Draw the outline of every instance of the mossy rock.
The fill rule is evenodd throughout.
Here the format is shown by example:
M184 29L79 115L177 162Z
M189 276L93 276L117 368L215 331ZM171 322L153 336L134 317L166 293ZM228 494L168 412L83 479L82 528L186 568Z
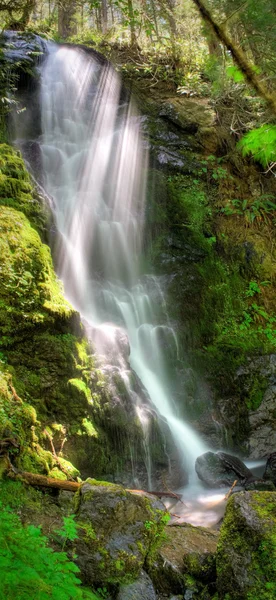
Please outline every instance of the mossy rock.
M55 462L51 453L43 449L39 442L40 425L34 407L20 399L14 388L11 376L8 372L0 371L0 438L4 440L6 439L11 441L10 445L6 449L9 453L13 462L19 469L31 472L38 472L48 474L51 467L53 467Z
M60 286L54 272L49 248L41 242L39 235L32 227L24 214L9 207L2 207L0 218L0 250L2 259L1 266L0 320L2 334L1 343L2 348L8 347L16 341L20 341L27 332L37 326L53 323L57 317L68 320L75 312L62 295Z
M165 538L156 555L155 560L150 562L147 567L156 589L165 594L173 593L178 594L194 587L196 594L206 593L205 598L209 598L208 587L212 587L216 579L215 558L215 554L219 537L219 533L215 531L201 527L195 527L186 523L184 523L179 526L167 526L165 532ZM191 597L200 598L199 594Z
M276 592L276 492L244 492L234 494L228 502L225 516L220 535L216 558L218 595L219 600L274 600Z
M124 584L134 581L138 576L144 564L146 557L155 552L162 535L167 517L164 505L158 500L149 495L145 497L134 493L130 493L120 486L100 481L89 479L81 487L75 498L76 504L76 517L79 528L79 538L76 543L77 561L85 581L92 585L102 585L107 583Z
M28 172L19 151L7 144L0 144L0 205L10 207L22 212L27 216L30 221L38 230L43 231L47 222L48 216L44 206L41 206L33 186Z

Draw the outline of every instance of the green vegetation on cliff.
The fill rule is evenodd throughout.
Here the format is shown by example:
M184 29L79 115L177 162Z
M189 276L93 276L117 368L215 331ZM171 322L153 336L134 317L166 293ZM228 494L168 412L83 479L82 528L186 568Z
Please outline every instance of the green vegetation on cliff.
M98 450L97 431L91 421L92 392L89 386L93 362L87 343L84 338L79 316L63 296L61 286L55 274L49 247L42 242L40 235L45 230L47 214L39 202L19 152L3 143L0 147L0 244L1 254L0 325L1 329L0 350L1 385L0 397L1 409L1 437L13 439L15 444L12 453L16 465L25 470L36 471L60 477L77 473L63 457L56 461L52 453L52 443L57 450L63 446L67 437L69 449L72 436L76 436L74 445L81 449L86 438L94 441ZM91 464L103 469L104 455L99 463L97 450L94 458L92 453ZM77 455L77 449L73 448L74 459L80 465L82 461ZM97 385L95 393L98 398Z
M25 487L22 483L2 480L0 488L0 503L1 511L0 534L0 563L1 567L0 598L5 599L32 600L37 599L68 600L77 598L81 600L98 600L98 595L87 589L80 586L81 582L78 577L79 569L76 564L70 561L64 551L57 551L58 541L63 537L65 532L68 539L74 539L72 532L71 517L62 517L62 510L46 495L31 488ZM54 550L50 547L49 542L54 546ZM41 522L43 527L43 534L41 530Z

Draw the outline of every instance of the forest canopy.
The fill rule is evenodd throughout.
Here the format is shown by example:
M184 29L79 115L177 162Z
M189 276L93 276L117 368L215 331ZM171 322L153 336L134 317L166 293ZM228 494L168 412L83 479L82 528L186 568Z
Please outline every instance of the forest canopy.
M147 78L152 77L153 86L159 80L168 81L179 94L214 97L233 92L238 106L246 95L253 95L265 102L255 106L258 124L247 118L241 127L234 128L233 133L239 138L258 126L262 127L255 138L251 136L242 143L244 152L256 154L264 165L275 164L274 142L271 151L263 150L263 146L269 136L269 148L276 135L274 121L276 110L275 81L276 77L276 6L274 0L187 0L91 0L87 2L82 0L0 0L0 21L3 29L28 30L45 35L58 41L66 40L94 45L108 55L107 46L129 49L121 66L130 76L132 71L136 77Z

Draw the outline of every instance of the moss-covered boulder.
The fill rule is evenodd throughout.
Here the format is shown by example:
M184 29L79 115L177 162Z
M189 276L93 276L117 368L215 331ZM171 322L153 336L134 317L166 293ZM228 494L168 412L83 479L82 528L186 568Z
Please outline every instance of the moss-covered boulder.
M215 113L208 105L197 100L185 98L177 98L173 97L162 104L159 114L162 117L170 121L175 125L187 132L194 133L201 127L213 126L215 119Z
M186 597L197 598L203 598L207 600L214 587L214 583L216 579L215 564L215 555L219 534L217 531L200 527L195 527L186 523L179 525L175 525L166 527L166 536L153 561L148 561L148 571L154 583L156 589L165 594L173 593L177 594L192 590L194 595Z
M132 582L138 577L147 557L153 555L160 541L168 515L162 502L150 495L144 496L129 492L120 486L89 479L81 487L76 499L76 515L79 531L79 538L76 543L77 559L84 580L88 583L101 585L107 583L124 584Z
M231 486L236 480L239 485L243 485L246 481L250 481L254 479L253 474L239 458L223 452L214 453L209 451L203 454L196 459L195 468L197 474L200 480L204 482L209 487L214 488L226 486Z
M274 600L276 593L276 492L242 492L232 496L228 503L225 518L221 530L217 553L217 573L218 599L223 600Z

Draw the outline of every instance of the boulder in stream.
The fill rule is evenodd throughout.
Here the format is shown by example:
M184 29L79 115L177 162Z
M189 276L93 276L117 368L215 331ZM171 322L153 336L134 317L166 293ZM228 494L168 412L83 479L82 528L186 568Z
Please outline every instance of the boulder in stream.
M226 486L231 486L236 479L240 485L248 481L254 480L254 476L251 471L247 468L241 460L236 457L223 452L219 452L215 453L211 452L206 452L197 458L195 465L195 469L199 479L205 483L209 487L214 488Z
M162 502L149 494L144 496L134 492L130 493L120 486L104 482L88 479L81 487L77 494L77 508L76 512L79 531L79 537L76 543L77 563L81 570L82 578L88 585L99 586L110 583L125 585L131 583L139 577L146 558L153 553L161 537L167 518L166 510Z

